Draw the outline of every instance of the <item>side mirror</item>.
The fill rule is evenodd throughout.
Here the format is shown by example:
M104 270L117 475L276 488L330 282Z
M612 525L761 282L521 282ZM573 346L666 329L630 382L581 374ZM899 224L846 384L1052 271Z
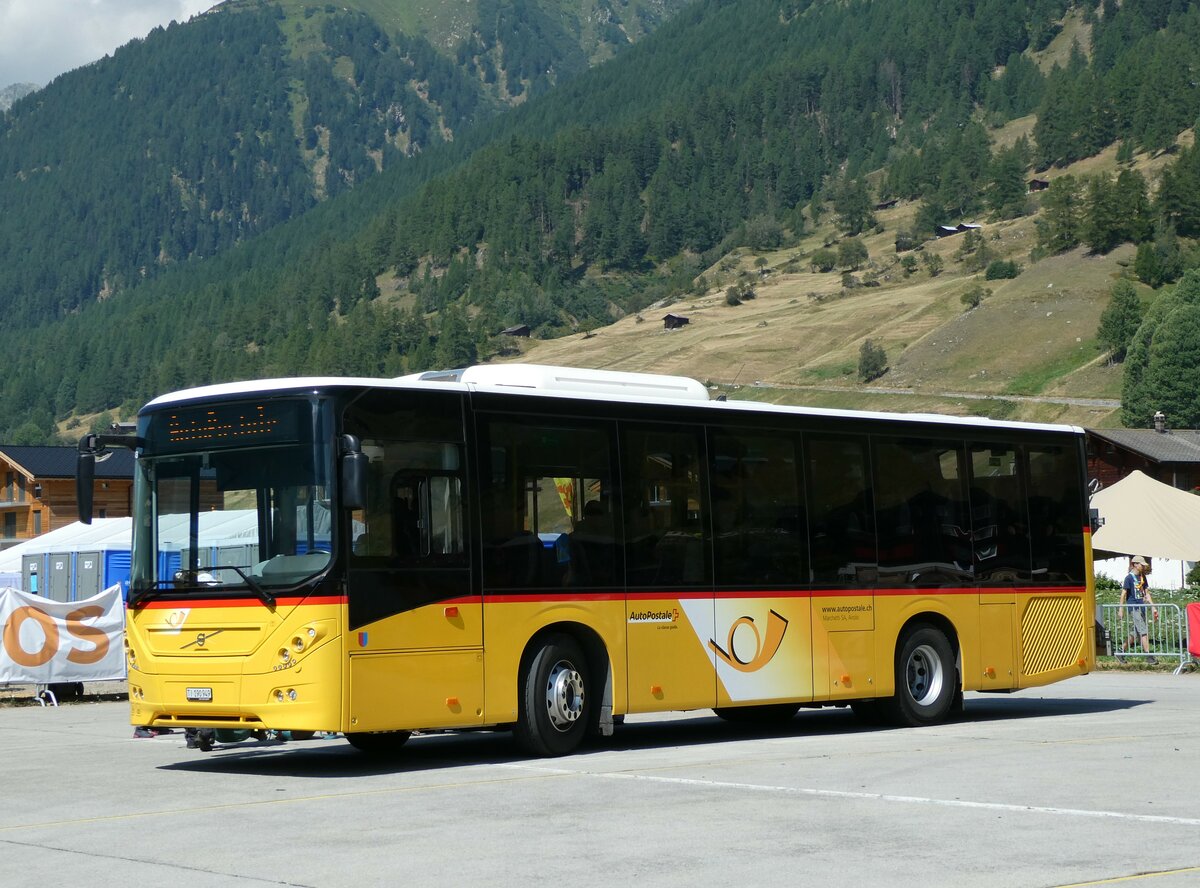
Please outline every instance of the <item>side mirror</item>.
M79 521L88 525L92 522L95 464L111 457L114 452L108 448L112 445L133 450L143 445L143 441L132 430L134 426L126 424L114 424L112 428L113 434L86 434L79 440L78 449L76 479L76 495Z
M366 508L369 457L361 451L358 439L351 435L342 435L343 452L340 467L340 482L341 504L344 509L351 510Z
M95 466L96 457L89 444L86 452L84 448L87 437L81 442L77 460L76 483L76 492L78 515L79 520L86 525L92 523Z

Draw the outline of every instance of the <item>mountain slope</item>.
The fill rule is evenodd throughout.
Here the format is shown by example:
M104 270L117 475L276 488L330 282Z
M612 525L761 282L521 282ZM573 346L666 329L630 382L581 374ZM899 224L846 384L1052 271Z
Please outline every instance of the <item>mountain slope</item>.
M94 64L69 73L0 117L0 288L8 321L23 325L72 312L93 301L107 299L181 261L209 257L307 211L315 204L462 135L507 106L587 68L589 57L582 32L551 23L553 4L462 3L429 5L364 2L324 5L248 0L222 5L186 24L160 28ZM401 24L443 39L442 15L457 8L484 17L463 32L461 59L400 28ZM636 37L658 20L644 9L668 14L677 4L661 0L628 6ZM383 26L370 13L386 15Z
M551 334L595 327L653 304L721 303L753 283L759 257L775 272L761 285L763 304L808 321L773 345L768 341L783 315L742 331L719 360L773 352L764 367L779 385L842 387L852 382L856 349L869 335L883 338L899 378L934 397L967 388L972 395L1041 396L1059 377L1088 373L1098 352L1086 325L1098 312L1117 259L1099 258L1089 287L1046 309L1055 331L1042 349L1030 286L1053 264L1092 262L1092 257L1044 259L1079 242L1080 219L1067 219L1053 206L1058 184L1043 199L1024 195L1035 146L988 128L1035 107L1042 111L1026 133L1049 121L1080 145L1126 139L1129 148L1159 138L1113 95L1149 93L1164 62L1189 63L1200 27L1195 10L1169 17L1174 33L1157 26L1165 3L1130 0L1091 26L1095 47L1108 47L1119 28L1132 39L1101 68L1076 51L1048 79L1035 64L1040 42L1067 9L1068 3L708 2L695 3L621 57L378 176L370 189L355 189L210 261L193 263L28 335L14 351L0 421L11 428L34 405L51 405L54 414L134 403L164 389L220 379L305 372L386 374L469 361L497 345L488 335L517 320ZM977 215L997 219L986 235L994 257L1021 266L970 314L959 300L981 274L952 242L929 242L918 255L938 256L947 270L901 266L900 241L916 246L938 225ZM1183 233L1200 220L1184 199L1200 163L1186 150L1161 177L1153 210ZM1022 312L1023 337L1009 367L975 361L959 341L988 344L987 329L1009 323L1003 306ZM875 265L810 281L807 267L825 247L837 247L858 233ZM686 336L670 339L679 370L717 379L711 352ZM52 361L53 343L68 338L86 343L66 361ZM898 208L872 213L873 194L901 198ZM579 341L581 360L608 332ZM202 332L176 323L179 317L203 319ZM733 325L739 306L716 312Z
M29 83L16 83L0 88L0 112L7 111L12 105L16 101L36 91L40 88L37 84Z

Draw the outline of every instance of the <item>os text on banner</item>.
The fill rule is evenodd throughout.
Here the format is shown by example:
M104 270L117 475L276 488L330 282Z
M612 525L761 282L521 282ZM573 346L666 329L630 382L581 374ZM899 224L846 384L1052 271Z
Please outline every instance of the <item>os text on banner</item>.
M0 683L25 682L52 683L125 678L125 668L123 646L124 608L120 586L116 585L85 601L62 603L11 589L0 589Z

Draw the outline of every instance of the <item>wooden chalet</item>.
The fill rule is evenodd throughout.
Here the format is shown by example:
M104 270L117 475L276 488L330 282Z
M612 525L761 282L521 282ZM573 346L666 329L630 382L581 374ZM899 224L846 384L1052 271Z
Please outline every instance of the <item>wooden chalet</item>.
M959 223L956 225L938 225L935 231L936 237L941 238L956 235L968 231L981 229L982 225L975 223Z
M521 337L528 338L531 334L531 330L528 324L519 324L507 328L501 331L501 335L513 337Z
M67 446L17 446L0 445L0 548L5 548L77 521L78 515L75 480L77 448ZM132 451L114 448L109 458L97 463L95 468L94 513L95 517L126 517L131 515L134 462Z
M668 313L663 318L664 330L671 330L680 328L690 323L690 319L685 316L679 315L672 313Z
M1030 193L1047 190L1050 184L1048 180L1033 178L1028 181L1028 192Z
M1109 487L1138 469L1151 478L1183 490L1200 491L1200 430L1170 430L1161 422L1161 429L1086 429L1089 478L1097 480L1105 487Z

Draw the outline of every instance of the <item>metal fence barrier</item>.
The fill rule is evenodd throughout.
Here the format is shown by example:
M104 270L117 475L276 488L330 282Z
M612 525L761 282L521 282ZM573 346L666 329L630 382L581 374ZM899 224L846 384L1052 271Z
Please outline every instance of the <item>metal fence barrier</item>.
M1188 660L1187 630L1182 609L1177 603L1159 604L1106 604L1098 606L1105 633L1106 653L1119 659L1150 662L1161 660L1175 661L1182 667ZM1135 628L1134 612L1144 617L1146 636L1149 640L1149 652L1144 650Z

